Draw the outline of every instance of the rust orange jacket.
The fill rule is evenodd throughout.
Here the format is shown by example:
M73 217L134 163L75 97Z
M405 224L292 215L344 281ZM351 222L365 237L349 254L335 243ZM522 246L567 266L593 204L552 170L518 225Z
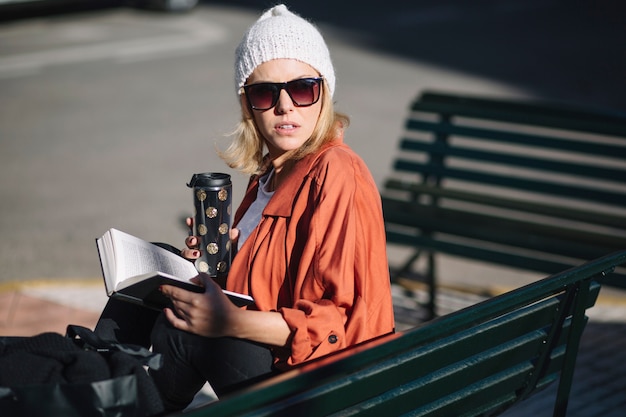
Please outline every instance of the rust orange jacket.
M393 332L394 323L383 219L380 198L376 185L366 165L348 146L338 140L296 163L292 171L269 201L262 214L261 220L234 258L228 278L227 289L251 295L260 311L280 311L291 330L290 346L286 349L274 349L275 363L280 369L316 358L377 336ZM236 225L257 195L258 177L253 177L234 219Z

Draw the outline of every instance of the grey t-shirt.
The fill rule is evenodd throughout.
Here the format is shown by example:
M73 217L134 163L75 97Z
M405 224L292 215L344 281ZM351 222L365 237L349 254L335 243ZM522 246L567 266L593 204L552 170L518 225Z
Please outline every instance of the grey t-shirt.
M274 173L273 169L259 179L259 185L256 199L250 206L240 221L237 227L239 231L238 248L241 248L254 229L259 224L263 210L274 193L274 191L268 191L267 186L270 182Z

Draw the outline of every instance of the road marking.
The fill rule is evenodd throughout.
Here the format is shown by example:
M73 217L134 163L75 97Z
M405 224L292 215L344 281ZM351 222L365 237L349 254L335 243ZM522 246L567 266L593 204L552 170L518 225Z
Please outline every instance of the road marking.
M35 74L48 67L91 62L100 60L113 59L122 63L164 58L189 53L222 42L226 37L226 31L222 28L215 25L207 26L200 27L192 27L193 30L179 34L79 46L59 48L48 50L0 57L0 78L5 78Z

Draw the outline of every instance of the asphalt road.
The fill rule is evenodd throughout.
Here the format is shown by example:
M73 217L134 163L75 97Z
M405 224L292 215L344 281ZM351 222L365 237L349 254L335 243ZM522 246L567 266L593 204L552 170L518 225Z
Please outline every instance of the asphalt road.
M0 282L30 279L69 278L101 279L94 239L113 226L146 239L181 245L186 234L181 219L192 212L192 198L186 183L194 172L221 171L232 173L236 202L241 196L247 179L227 169L214 150L225 147L239 114L233 79L233 52L244 31L258 15L257 1L206 2L191 14L168 15L126 8L110 8L1 22L0 28ZM376 2L320 2L314 9L309 2L292 1L293 9L315 19L327 38L338 76L336 106L353 118L346 140L365 160L380 184L388 172L410 101L423 89L440 89L510 97L534 97L626 111L624 17L602 2L591 10L566 8L558 1L477 1L470 7L463 2L403 2L392 0L383 8Z

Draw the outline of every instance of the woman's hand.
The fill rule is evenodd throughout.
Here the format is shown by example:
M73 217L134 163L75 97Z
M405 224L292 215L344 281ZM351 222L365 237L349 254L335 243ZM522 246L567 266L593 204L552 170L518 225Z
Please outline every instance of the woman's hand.
M186 220L186 224L189 229L189 236L185 240L185 244L187 248L181 250L181 256L187 259L192 261L197 259L200 257L201 253L199 248L200 240L197 236L193 236L193 218L189 217Z
M186 249L181 250L181 256L189 260L193 261L197 259L201 256L201 251L199 247L200 242L200 238L193 235L193 225L194 219L189 216L186 220L186 224L190 231L189 236L185 240ZM237 246L239 235L239 230L236 228L231 228L229 235L231 242L232 248L237 248Z
M205 293L199 293L185 290L175 286L165 285L161 286L161 292L172 301L172 308L165 308L164 313L169 322L176 328L185 331L207 337L235 337L275 346L287 346L292 332L280 313L276 312L266 312L243 309L235 306L222 291L221 287L207 274L201 273L191 280L205 287ZM185 240L187 248L181 251L181 255L185 258L192 261L199 258L201 254L200 239L191 233ZM239 235L239 229L232 228L230 232L231 244L237 246ZM193 231L193 218L186 218L186 225Z
M233 336L232 332L236 317L242 311L231 302L209 275L202 273L191 280L205 287L205 293L198 293L185 290L175 286L165 285L161 287L161 292L171 300L173 307L164 309L164 313L172 325L179 329L203 336L214 337Z
M201 273L198 277L192 279L206 288L204 294L185 290L175 286L165 285L161 286L161 292L172 300L172 308L165 308L164 313L169 322L176 328L185 331L207 337L236 337L274 346L287 346L291 335L291 330L280 313L276 312L259 311L242 309L233 304L209 275Z

